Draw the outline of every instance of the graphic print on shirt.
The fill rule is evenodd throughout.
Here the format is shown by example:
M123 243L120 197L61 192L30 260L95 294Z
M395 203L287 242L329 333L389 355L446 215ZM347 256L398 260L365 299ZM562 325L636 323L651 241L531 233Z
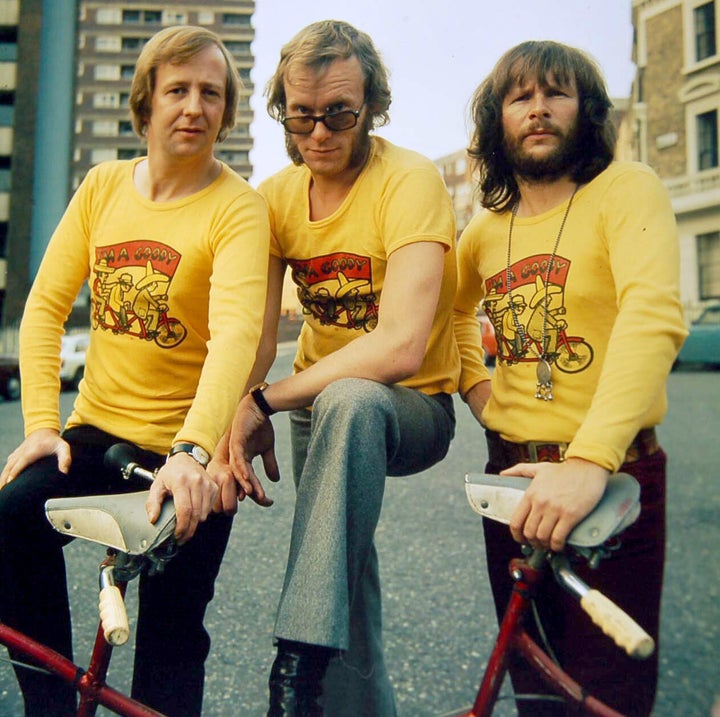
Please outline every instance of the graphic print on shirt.
M171 348L180 344L187 335L187 328L177 319L169 316L169 288L181 257L170 247L157 241L131 241L109 246L96 247L92 281L91 301L92 305L92 325L94 329L109 330L116 334L125 334L154 342L162 348Z
M370 258L352 253L339 252L323 256L306 259L288 259L288 263L292 270L292 277L298 288L297 293L304 314L312 317L322 324L369 332L376 328L378 321L378 304L372 281L372 268Z
M572 373L583 371L593 362L594 350L582 337L569 335L571 328L565 318L566 310L564 304L566 285L571 263L568 259L558 255L554 258L547 285L545 279L551 254L540 254L521 259L510 267L510 292L507 287L507 273L506 268L486 280L484 309L495 330L497 342L497 360L508 365L520 362L538 362L544 352L548 361L563 372Z

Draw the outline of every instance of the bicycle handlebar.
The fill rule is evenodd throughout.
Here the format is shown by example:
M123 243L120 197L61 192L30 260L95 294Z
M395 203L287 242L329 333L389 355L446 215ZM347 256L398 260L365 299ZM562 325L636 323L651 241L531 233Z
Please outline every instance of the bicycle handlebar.
M590 589L580 599L580 605L598 627L633 658L646 659L652 654L655 648L654 640L625 612L602 593L595 589Z
M119 646L126 643L129 637L129 623L123 596L119 588L115 585L113 577L113 566L107 565L101 569L100 579L101 587L99 598L99 614L105 640L113 646Z
M655 646L653 638L623 610L597 589L591 588L573 571L566 556L562 554L554 554L549 560L557 580L567 591L579 598L580 605L596 625L630 656L637 659L646 659L653 653Z
M100 574L99 615L104 637L111 646L119 646L124 644L128 641L130 632L128 617L123 594L114 582L114 565L103 565ZM151 483L154 478L154 473L144 468L134 461L136 450L128 444L119 443L114 445L105 452L104 463L109 470L119 470L126 481L133 476L141 477Z

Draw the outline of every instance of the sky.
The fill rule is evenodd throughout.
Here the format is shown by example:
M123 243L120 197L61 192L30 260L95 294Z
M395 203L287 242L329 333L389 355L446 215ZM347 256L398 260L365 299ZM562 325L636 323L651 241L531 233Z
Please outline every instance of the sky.
M586 50L598 63L605 75L611 97L629 97L634 70L631 58L632 43L631 0L256 0L253 81L256 87L250 103L255 113L251 130L255 143L250 158L254 168L250 183L254 186L287 164L282 128L267 115L263 88L278 64L280 48L301 29L316 20L335 19L347 21L369 34L389 70L393 98L389 124L375 132L394 143L420 152L434 160L467 147L469 137L468 108L473 92L506 50L527 39L553 39Z

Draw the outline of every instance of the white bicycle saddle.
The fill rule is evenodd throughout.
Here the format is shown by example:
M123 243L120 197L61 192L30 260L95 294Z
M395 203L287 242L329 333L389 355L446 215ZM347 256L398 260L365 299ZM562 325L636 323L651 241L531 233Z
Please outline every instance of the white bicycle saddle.
M165 500L160 516L154 525L148 521L145 507L148 491L134 493L49 499L45 505L45 512L54 529L61 533L101 544L131 555L141 555L157 547L173 534L176 520L173 500Z
M566 541L569 545L584 548L593 548L599 546L611 537L619 533L636 520L640 513L640 488L636 479L628 474L618 473L609 477L604 495L591 513L572 530ZM531 482L530 478L515 476L504 476L485 474L466 474L465 479L466 493L471 506L478 514L508 525L513 512Z

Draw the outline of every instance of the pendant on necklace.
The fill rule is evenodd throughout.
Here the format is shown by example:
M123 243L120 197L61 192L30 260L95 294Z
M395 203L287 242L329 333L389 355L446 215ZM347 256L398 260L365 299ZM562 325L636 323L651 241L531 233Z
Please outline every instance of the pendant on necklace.
M552 372L550 363L541 356L538 362L536 371L537 379L537 385L535 397L541 400L549 401L553 400L553 395L552 390L553 386L552 381Z

